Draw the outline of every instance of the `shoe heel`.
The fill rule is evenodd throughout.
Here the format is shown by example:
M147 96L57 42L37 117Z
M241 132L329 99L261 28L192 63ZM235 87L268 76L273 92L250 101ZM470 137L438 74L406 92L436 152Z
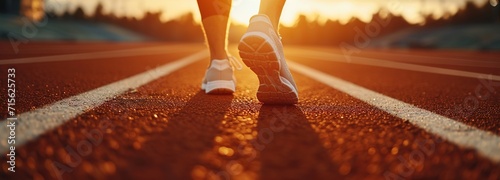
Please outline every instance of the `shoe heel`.
M205 86L205 92L208 94L231 94L235 92L235 85L233 81L225 81L221 80L219 81L214 81L208 82Z
M266 104L293 104L297 103L298 99L296 95L291 88L284 83L280 77L280 63L272 47L264 38L257 36L250 36L242 39L238 47L240 56L242 60L258 77L260 84L257 94L257 98L262 102Z
M267 71L272 70L280 70L280 65L278 59L271 46L266 42L264 38L257 36L250 36L242 39L238 47L240 56L245 64L250 68L257 74L262 74L265 69Z

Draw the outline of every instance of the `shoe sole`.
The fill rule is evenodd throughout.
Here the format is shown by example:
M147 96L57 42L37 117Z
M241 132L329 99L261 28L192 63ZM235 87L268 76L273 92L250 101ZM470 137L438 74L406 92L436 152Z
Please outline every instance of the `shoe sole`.
M298 102L298 98L296 94L288 84L291 84L286 79L280 76L280 63L276 54L271 44L264 38L260 36L252 35L250 36L243 37L238 47L240 56L245 64L257 75L260 83L257 94L258 99L265 104L295 104Z
M226 81L220 80L218 81L213 81L209 82L206 84L202 84L202 89L206 91L204 92L207 94L215 94L219 95L224 94L231 94L235 92L235 85L233 81Z

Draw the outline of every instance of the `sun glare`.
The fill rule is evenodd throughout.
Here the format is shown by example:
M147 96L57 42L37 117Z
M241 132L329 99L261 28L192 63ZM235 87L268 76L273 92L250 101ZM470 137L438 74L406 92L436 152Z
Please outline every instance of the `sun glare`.
M253 15L257 14L259 10L260 0L233 0L231 16L233 22L240 24L248 25L250 19ZM281 23L287 26L292 26L295 22L298 16L297 9L299 9L298 4L293 1L297 0L288 0L284 8L285 9L282 13L281 19Z
M241 24L248 24L248 22L251 16L257 13L258 13L259 5L259 0L234 0L232 6L231 15L233 22L235 22Z
M389 0L379 0L375 1L361 0L288 0L282 13L281 23L287 26L293 26L299 15L305 15L308 20L317 20L321 23L331 20L337 21L344 24L355 18L365 22L371 21L373 15L381 12L401 16L410 23L415 24L424 23L427 16L437 19L456 14L459 10L465 8L467 2L471 2L478 6L482 6L488 3L495 7L498 3L498 0L443 0L439 1L417 0L411 1ZM129 17L142 18L145 12L162 12L161 19L163 22L171 20L188 13L192 13L196 21L199 22L200 18L196 1L194 0L185 1L173 0L88 0L84 1L64 0L47 0L48 5L47 9L61 15L65 11L74 12L78 7L82 7L85 13L89 15L93 14L98 3L102 3L104 12L113 14L119 17ZM258 13L260 0L233 0L233 8L231 12L231 20L235 23L247 25L251 16Z

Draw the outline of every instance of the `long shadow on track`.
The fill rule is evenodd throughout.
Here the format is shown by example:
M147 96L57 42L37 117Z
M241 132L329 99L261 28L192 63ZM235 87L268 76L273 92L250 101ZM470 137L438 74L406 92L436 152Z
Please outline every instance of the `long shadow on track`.
M338 166L333 164L327 150L323 147L318 135L312 128L302 111L297 106L269 106L263 105L260 110L257 127L259 133L257 143L254 142L255 149L261 151L259 156L261 163L260 179L337 179L341 177L337 173Z
M168 179L191 179L191 171L199 161L203 152L211 150L214 145L213 141L216 135L220 134L219 126L230 106L233 96L206 95L204 92L200 91L187 102L180 111L172 115L169 119L167 128L162 135L157 136L153 142L165 142L160 144L152 144L152 153L156 154L157 158L153 159L159 164L167 165L158 169L163 175L155 174L142 174L142 179L153 179L159 177L164 177ZM147 165L152 165L150 161Z

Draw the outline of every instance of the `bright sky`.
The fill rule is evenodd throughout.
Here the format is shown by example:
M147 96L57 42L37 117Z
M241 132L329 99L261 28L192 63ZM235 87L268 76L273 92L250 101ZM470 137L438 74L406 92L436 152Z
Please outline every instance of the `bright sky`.
M299 14L304 14L310 19L316 19L321 22L325 22L330 19L346 23L352 18L357 18L365 22L369 22L373 15L380 11L402 16L409 22L414 24L423 23L425 16L431 16L436 19L455 14L469 2L472 2L478 6L482 6L489 2L489 3L495 6L499 0L391 0L287 0L281 21L285 26L292 26L295 22ZM196 0L87 0L83 1L71 0L47 0L47 9L62 14L66 9L71 12L75 11L78 6L82 6L88 15L92 14L99 2L103 3L105 13L112 13L120 17L124 16L141 18L147 10L154 12L162 11L162 20L167 21L192 11L199 22L199 14ZM258 9L260 0L233 0L232 19L235 23L247 24L250 17L258 12Z

